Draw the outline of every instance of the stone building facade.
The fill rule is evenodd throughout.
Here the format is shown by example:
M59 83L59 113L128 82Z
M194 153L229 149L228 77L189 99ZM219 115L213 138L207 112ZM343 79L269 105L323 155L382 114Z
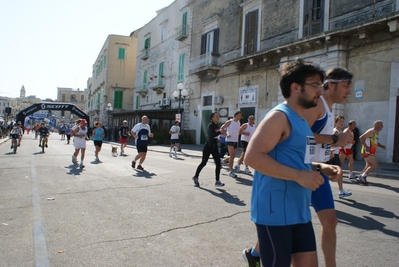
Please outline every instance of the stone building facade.
M196 113L199 119L191 121L188 126L196 129L196 143L204 141L201 131L209 120L208 115L213 110L222 111L223 119L239 109L244 112L244 118L253 113L259 122L266 113L283 100L279 88L279 68L281 64L299 57L316 63L326 70L338 66L346 68L354 74L353 95L343 104L334 106L334 115L343 115L347 120L355 119L361 132L367 131L377 119L383 120L385 126L380 135L380 142L387 145L386 151L381 149L377 153L377 160L385 162L399 162L399 124L398 120L399 56L398 38L399 20L399 1L352 1L350 5L345 1L313 1L309 0L279 1L262 1L258 0L236 1L225 1L193 0L188 3L193 11L191 56L190 63L190 82L189 87L194 93L190 101L188 113ZM209 51L210 46L203 48L203 34L218 28L218 50ZM196 58L201 55L207 57L208 62L198 67L194 63Z

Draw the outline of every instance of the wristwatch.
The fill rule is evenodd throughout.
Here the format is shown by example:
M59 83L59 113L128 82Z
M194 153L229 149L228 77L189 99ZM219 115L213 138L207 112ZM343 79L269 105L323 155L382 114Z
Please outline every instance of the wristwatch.
M339 139L338 135L332 135L331 137L333 141L332 144L333 144L337 143Z

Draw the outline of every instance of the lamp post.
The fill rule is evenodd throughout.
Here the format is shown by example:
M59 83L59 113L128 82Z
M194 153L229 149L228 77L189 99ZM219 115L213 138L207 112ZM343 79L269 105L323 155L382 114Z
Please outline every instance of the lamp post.
M180 120L181 127L182 131L181 131L183 134L183 117L180 113L181 108L181 104L185 104L184 103L185 98L188 96L188 92L185 88L184 90L184 84L182 83L178 83L177 86L178 91L174 91L173 93L173 97L178 101L178 117Z
M113 108L111 104L112 103L108 103L106 107L107 117L108 123L107 121L108 129L108 140L111 140L111 136L112 128L110 126L109 121L110 113L112 112Z

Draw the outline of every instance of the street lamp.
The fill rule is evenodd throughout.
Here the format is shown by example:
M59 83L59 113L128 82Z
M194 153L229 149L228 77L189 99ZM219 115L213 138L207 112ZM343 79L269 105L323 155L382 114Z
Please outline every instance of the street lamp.
M178 91L174 91L173 93L173 97L174 97L177 102L178 100L178 113L180 117L180 122L182 122L182 117L180 113L181 105L182 104L184 104L184 99L188 96L188 92L184 87L183 83L178 83L177 86Z
M110 113L112 112L113 108L111 104L112 103L108 103L106 107L107 116L108 124L107 122L108 130L108 140L111 140L111 128L109 122Z

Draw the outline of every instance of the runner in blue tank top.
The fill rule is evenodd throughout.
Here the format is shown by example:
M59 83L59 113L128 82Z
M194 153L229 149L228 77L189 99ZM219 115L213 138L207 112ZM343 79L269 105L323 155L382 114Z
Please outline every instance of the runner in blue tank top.
M311 219L310 206L311 192L319 187L325 181L317 170L327 175L335 175L337 170L333 166L325 164L312 164L313 157L316 144L313 134L303 116L306 109L316 106L322 92L321 87L324 76L324 71L314 64L306 63L302 59L283 64L281 71L280 87L286 102L279 105L267 114L257 128L249 144L244 161L255 170L251 200L251 219L256 224L260 249L260 258L264 266L279 266L288 267L292 264L296 266L317 266L316 243Z

